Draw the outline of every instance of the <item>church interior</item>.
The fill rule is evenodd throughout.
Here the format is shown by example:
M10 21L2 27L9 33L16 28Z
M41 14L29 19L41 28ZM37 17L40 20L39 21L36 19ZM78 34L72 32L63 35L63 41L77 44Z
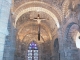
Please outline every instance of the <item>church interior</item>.
M0 7L0 40L1 41L0 44L1 49L0 50L0 60L80 60L80 0L1 0Z

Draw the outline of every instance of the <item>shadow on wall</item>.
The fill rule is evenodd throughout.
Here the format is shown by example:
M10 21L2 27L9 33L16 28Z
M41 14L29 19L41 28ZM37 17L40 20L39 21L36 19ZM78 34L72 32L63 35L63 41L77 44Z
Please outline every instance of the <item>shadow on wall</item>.
M54 49L55 55L53 60L60 60L59 51L59 45L58 38L56 38L54 42Z

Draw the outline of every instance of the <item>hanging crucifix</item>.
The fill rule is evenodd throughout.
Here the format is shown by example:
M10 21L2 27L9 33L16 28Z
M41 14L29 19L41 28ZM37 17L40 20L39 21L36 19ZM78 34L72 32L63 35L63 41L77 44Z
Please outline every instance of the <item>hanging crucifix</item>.
M36 20L38 23L38 39L40 42L40 24L42 20L46 20L39 17L41 16L38 14L38 17L32 20Z

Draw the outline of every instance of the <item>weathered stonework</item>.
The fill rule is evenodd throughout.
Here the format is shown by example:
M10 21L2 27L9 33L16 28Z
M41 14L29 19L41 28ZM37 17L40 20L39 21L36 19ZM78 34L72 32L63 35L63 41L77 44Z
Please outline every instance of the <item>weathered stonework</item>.
M80 1L78 0L12 0L12 5L8 24L11 24L7 27L6 25L7 30L8 28L9 33L10 34L6 36L5 44L4 48L4 52L3 59L0 60L28 60L28 52L30 43L34 41L38 46L39 56L38 60L80 60L80 48L79 48L75 45L77 45L76 41L80 38L76 38L80 35ZM40 41L38 40L38 36L39 32L38 34L39 29L38 29L39 27L38 22L35 20L33 19L37 19L37 17L42 19L42 18L46 20L41 21L40 24ZM34 6L34 10L33 8Z

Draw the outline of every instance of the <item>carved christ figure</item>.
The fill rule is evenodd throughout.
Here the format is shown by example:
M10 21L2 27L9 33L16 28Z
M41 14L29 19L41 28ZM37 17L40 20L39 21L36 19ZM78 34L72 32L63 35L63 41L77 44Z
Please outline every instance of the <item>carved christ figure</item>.
M42 20L46 20L39 17L41 16L38 14L38 17L32 20L36 20L38 23L38 39L40 42L40 24Z

